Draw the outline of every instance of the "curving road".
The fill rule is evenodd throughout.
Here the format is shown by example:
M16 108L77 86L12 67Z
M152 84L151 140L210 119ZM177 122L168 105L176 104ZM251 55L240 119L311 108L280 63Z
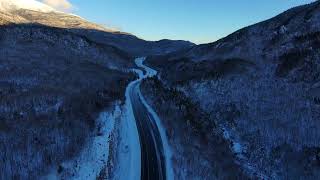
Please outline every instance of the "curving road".
M166 176L165 159L163 149L163 145L159 130L152 116L144 105L141 99L140 87L141 81L145 78L155 76L157 72L150 68L143 65L144 58L136 58L136 64L141 68L147 71L145 75L140 74L140 78L133 85L129 90L129 94L132 104L133 111L135 118L138 130L141 149L141 180L165 180Z

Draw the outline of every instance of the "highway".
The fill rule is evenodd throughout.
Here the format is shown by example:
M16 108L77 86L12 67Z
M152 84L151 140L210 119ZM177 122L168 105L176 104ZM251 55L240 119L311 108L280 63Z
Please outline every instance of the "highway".
M164 156L163 145L159 130L152 116L144 105L141 99L140 87L141 81L145 78L150 77L156 75L156 72L150 68L143 65L143 59L137 59L136 64L141 68L147 71L145 75L140 76L139 80L135 82L129 90L129 96L131 100L132 104L133 112L135 117L136 123L138 129L139 137L141 152L141 180L165 180L166 178L165 158Z

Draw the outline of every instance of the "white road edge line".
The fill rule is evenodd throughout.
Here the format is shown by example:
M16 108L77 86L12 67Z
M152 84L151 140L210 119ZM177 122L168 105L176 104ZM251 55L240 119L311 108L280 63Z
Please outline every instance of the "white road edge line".
M170 147L168 141L165 129L162 124L160 119L156 113L148 104L142 94L140 90L140 81L139 84L139 90L138 92L141 100L143 104L147 109L148 111L152 116L155 121L156 124L158 129L159 130L163 145L164 154L165 158L166 170L166 176L168 180L173 180L174 178L174 174L172 166L171 157L172 159L172 152ZM147 77L151 77L156 76L157 73L158 72L144 65L143 64L144 59L145 60L144 56L143 58L137 58L135 61L136 65L141 68L145 69L147 72L141 80Z

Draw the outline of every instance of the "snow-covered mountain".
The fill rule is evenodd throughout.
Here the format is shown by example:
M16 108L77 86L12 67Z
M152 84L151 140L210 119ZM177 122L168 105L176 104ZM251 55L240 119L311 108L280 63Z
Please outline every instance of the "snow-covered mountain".
M101 44L111 45L137 56L141 56L155 54L167 53L193 46L193 43L186 41L173 41L169 40L161 41L146 41L126 32L117 31L112 28L105 27L98 24L87 21L87 20L76 15L60 12L40 2L33 0L0 0L0 25L17 24L41 24L46 26L62 28L69 31L86 37Z
M293 8L273 18L242 29L216 42L195 46L186 50L159 57L150 57L146 61L152 67L156 67L160 74L161 81L149 82L144 91L151 94L149 99L162 114L162 118L167 124L168 128L178 127L170 130L179 143L182 139L177 132L182 131L183 137L193 137L186 132L181 130L184 124L177 124L179 119L190 122L190 128L206 132L209 142L217 139L211 132L221 132L221 136L227 141L243 171L254 179L320 179L320 125L319 121L320 117L320 52L320 0L313 3ZM195 166L189 167L190 161L184 165L193 173L199 172L196 177L201 177L204 168L200 168L204 161L194 162ZM206 159L213 164L214 174L218 174L220 166L218 155ZM202 148L219 153L215 146L210 146L203 144ZM193 149L193 144L186 143L181 145L185 149ZM198 114L201 118L197 117L195 109L192 105L200 109L204 115ZM194 153L186 153L193 157L183 156L182 161L186 158L194 161ZM168 91L159 88L162 82ZM221 169L222 174L228 173L228 169ZM171 109L178 109L175 116ZM207 129L208 124L217 128ZM188 118L179 114L188 114ZM181 147L178 147L177 152L181 152ZM173 88L173 95L169 96ZM180 153L174 156L179 157Z
M114 31L86 20L78 16L60 12L37 1L31 0L0 0L0 155L0 179L41 179L41 177L52 173L69 180L74 174L66 169L65 161L78 158L80 151L87 151L86 147L92 147L90 143L97 137L104 143L102 147L109 147L109 140L104 139L109 137L102 128L104 125L111 126L109 119L105 124L101 124L106 116L104 112L100 118L99 114L104 110L110 115L120 101L124 101L124 92L129 81L133 80L136 76L128 70L134 68L134 57L138 55L158 54L164 52L170 52L192 46L192 43L184 41L172 41L168 40L156 42L146 41L128 33ZM100 174L101 178L111 174L106 172L113 162L108 161L107 151L103 148L99 163L103 169L94 169ZM75 166L69 166L75 170L80 166L79 162L75 160ZM96 158L95 152L89 152L92 156ZM97 162L91 159L91 163Z
M0 0L0 11L9 12L24 9L36 11L49 13L47 12L53 12L57 11L53 8L45 4L35 0Z

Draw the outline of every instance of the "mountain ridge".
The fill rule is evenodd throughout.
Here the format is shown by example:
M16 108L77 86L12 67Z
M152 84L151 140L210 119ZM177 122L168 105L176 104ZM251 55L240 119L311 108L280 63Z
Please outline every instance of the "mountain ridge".
M168 91L176 94L175 98L190 102L169 109L179 108L182 106L189 107L191 103L196 104L200 111L207 114L207 121L201 122L196 121L189 126L200 131L209 124L219 128L212 130L208 130L205 134L213 139L212 131L222 132L220 136L224 138L229 144L229 149L234 153L236 162L240 165L243 172L253 179L319 179L320 149L320 133L315 130L320 128L319 120L320 116L319 101L320 83L320 0L315 2L288 10L270 19L239 30L213 43L199 45L183 50L164 55L147 57L146 64L158 70L159 79L151 79L142 86L149 101L161 113L160 117L166 122L168 127L182 127L174 119L184 119L177 110L175 118L169 117L164 113L168 111L167 104L171 105L176 102L167 97ZM192 149L192 144L182 145L176 151L183 149ZM195 173L196 167L190 167L189 171ZM190 138L189 132L185 131L181 133ZM217 160L213 158L208 160L215 164ZM172 132L181 131L180 129L176 129ZM201 176L201 169L197 169L199 173ZM172 138L179 138L179 134ZM187 122L193 121L190 117ZM193 160L193 156L188 158Z

